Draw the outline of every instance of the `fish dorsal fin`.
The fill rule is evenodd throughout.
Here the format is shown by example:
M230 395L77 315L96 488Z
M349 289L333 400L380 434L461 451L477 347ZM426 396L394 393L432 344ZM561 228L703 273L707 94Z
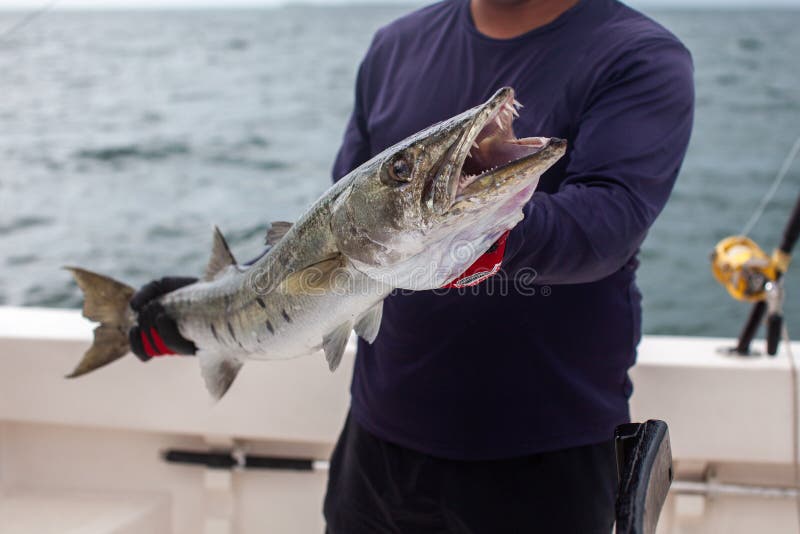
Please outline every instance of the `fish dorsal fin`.
M207 281L213 280L215 276L228 267L232 265L236 265L236 261L233 256L227 243L219 228L215 226L213 234L212 253L204 273L203 279Z
M383 307L383 301L381 300L361 316L356 323L354 329L357 335L358 335L371 344L377 336L381 323Z
M340 363L346 347L353 324L348 322L341 324L323 338L323 348L328 365L331 372L335 371Z
M288 231L292 227L293 223L284 221L276 221L271 223L270 227L267 232L265 239L265 244L267 245L274 246L277 242L281 240Z
M332 287L338 269L344 265L344 257L338 253L322 260L307 266L302 269L291 274L285 278L281 284L281 290L287 294L300 295L318 295L327 291Z
M201 372L209 392L215 400L219 400L227 392L237 375L240 369L243 365L241 361L233 357L222 355L215 352L200 350L197 354L200 364Z

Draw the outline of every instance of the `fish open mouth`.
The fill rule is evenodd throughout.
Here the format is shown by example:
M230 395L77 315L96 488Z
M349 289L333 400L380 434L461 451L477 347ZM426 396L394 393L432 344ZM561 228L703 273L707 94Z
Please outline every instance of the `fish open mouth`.
M491 112L484 125L478 132L472 142L462 165L457 184L456 197L471 184L486 174L499 170L513 162L540 152L548 144L549 138L543 137L536 137L516 138L513 129L513 120L519 116L517 109L524 106L514 99L513 93Z
M477 122L483 122L482 126L475 124L476 128L468 130L465 135L472 138L459 174L454 197L460 196L467 187L486 175L498 171L511 164L538 153L549 144L550 138L544 137L536 137L516 138L513 129L513 121L519 116L518 109L524 107L514 97L513 89L507 88L502 90L487 104L485 119L481 121L480 115Z
M519 115L518 109L523 106L514 98L514 89L505 87L496 92L487 102L464 113L464 117L453 118L463 130L443 158L422 196L423 202L439 214L450 212L452 208L463 200L478 202L478 197L488 198L487 194L492 190L491 198L499 198L505 193L511 193L520 186L531 185L530 189L535 188L539 175L563 155L566 149L566 140L546 137L533 137L517 138L513 129L513 122Z

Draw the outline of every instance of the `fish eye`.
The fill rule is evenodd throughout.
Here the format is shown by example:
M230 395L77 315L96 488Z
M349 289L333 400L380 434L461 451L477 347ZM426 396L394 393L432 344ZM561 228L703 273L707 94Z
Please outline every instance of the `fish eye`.
M389 169L389 173L392 179L398 182L408 182L411 180L412 166L410 162L404 157L400 156L392 162Z

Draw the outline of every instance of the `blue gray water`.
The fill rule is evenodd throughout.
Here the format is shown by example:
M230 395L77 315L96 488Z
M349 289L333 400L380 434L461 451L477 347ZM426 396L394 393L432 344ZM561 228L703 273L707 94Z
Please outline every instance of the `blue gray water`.
M137 285L162 274L199 274L206 260L212 223L221 226L240 259L256 255L269 220L292 220L329 185L329 170L351 106L354 71L376 28L409 9L405 7L352 6L348 7L290 7L252 11L145 12L50 12L0 42L0 304L78 308L81 297L60 265L77 263ZM645 296L645 330L649 333L735 335L750 307L732 301L710 277L707 254L719 238L741 230L800 132L800 31L800 11L655 11L650 14L678 34L694 53L698 96L696 127L686 163L670 203L643 247L640 285ZM800 188L800 164L796 165L752 235L771 250ZM787 277L789 327L800 336L800 266ZM20 13L0 13L0 32L20 18Z

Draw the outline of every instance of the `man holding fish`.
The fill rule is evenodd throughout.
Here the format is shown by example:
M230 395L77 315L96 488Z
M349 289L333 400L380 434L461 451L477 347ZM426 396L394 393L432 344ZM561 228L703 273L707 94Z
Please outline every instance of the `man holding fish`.
M489 236L494 243L464 274L440 281L444 289L399 282L393 286L424 291L394 291L385 299L372 344L360 338L355 365L350 413L334 453L324 509L329 534L394 533L609 533L613 522L616 481L612 436L614 427L629 420L628 399L633 388L626 372L634 364L641 323L640 295L634 283L638 249L670 194L689 142L694 105L691 57L678 39L650 19L614 0L445 0L402 17L377 32L358 72L354 109L332 172L336 180L411 134L486 101L499 87L512 86L523 109L509 100L474 137L453 190L466 190L483 176L551 137L567 140L566 155L550 167L523 208L524 218L511 231ZM160 322L140 323L131 334L133 349L145 359L165 351L192 353L190 342L162 315ZM189 281L166 278L140 292L133 301L140 307ZM411 159L393 160L392 177L410 172Z

